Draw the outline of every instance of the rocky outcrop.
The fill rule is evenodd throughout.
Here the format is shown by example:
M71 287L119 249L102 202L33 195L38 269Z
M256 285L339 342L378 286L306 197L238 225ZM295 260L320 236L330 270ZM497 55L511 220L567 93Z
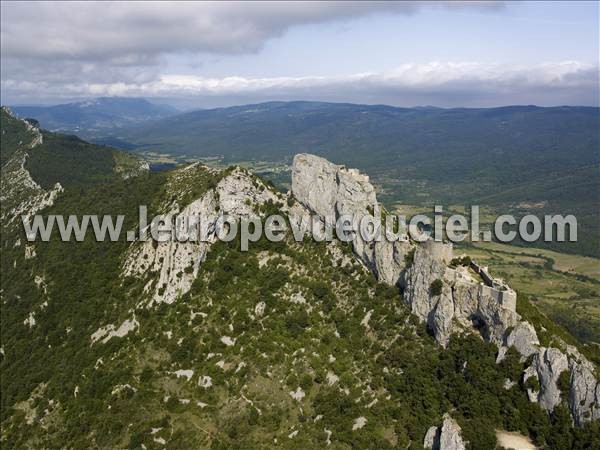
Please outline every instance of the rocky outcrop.
M506 347L510 347L512 346L525 358L535 354L538 350L540 343L534 328L529 322L522 321L510 332L506 339Z
M413 313L426 324L441 345L446 346L453 333L477 329L484 339L497 345L499 349L497 361L502 361L509 347L515 347L524 361L533 355L532 364L524 373L524 380L533 377L539 380L539 390L528 388L530 401L539 401L542 407L550 412L562 400L558 384L561 373L570 369L569 404L577 425L600 416L600 387L594 376L593 365L582 356L571 351L568 356L558 348L541 348L535 329L516 312L517 295L503 280L493 277L486 267L481 267L474 263L469 267L448 267L453 255L452 244L429 240L418 245L407 242L390 242L383 240L370 245L358 237L353 242L354 253L383 283L400 285L404 292L403 297ZM336 219L344 214L363 215L381 213L374 190L367 177L357 171L333 164L315 155L299 154L294 159L292 178L292 193L301 204L323 218L328 216ZM414 250L411 266L405 267L404 256Z
M439 435L441 430L437 426L433 426L428 429L423 442L423 447L426 449L439 449Z
M532 366L535 370L540 384L540 389L538 399L540 406L548 411L552 411L561 401L561 392L558 383L561 373L568 369L568 360L566 355L556 348L547 348L541 347L534 356Z
M451 244L429 240L418 245L408 242L389 242L385 239L370 244L357 236L353 243L354 253L382 282L401 285L404 299L413 313L429 327L440 344L446 346L453 333L477 329L487 341L499 346L498 361L502 360L508 348L512 346L521 354L523 359L533 356L532 363L524 375L524 381L534 376L539 382L539 387L528 389L529 398L550 412L562 400L559 379L566 370L570 370L569 404L576 423L580 425L600 415L600 388L594 376L593 365L572 348L567 354L556 348L541 348L534 328L516 312L516 294L506 283L493 277L486 268L475 265L449 267L454 252ZM157 243L151 240L132 244L124 265L123 276L146 277L147 272L159 274L149 280L145 288L152 301L171 303L189 290L210 247L217 237L217 215L227 214L236 218L257 216L257 207L269 201L280 202L276 194L268 190L260 181L239 168L224 175L217 185L183 208L176 204L169 204L169 213L215 218L204 226L199 240L182 242L172 239ZM332 164L322 158L302 154L294 159L292 193L297 202L289 208L282 206L294 218L313 211L324 220L328 216L334 220L348 214L360 217L380 211L374 190L367 177L356 171ZM442 439L444 425L436 436L449 445L461 445L461 441L452 438ZM209 170L197 164L179 170L189 176L196 170ZM447 436L455 436L453 422L445 420ZM405 258L409 251L415 251L411 258ZM405 267L405 260L413 260L409 267ZM428 433L428 441L432 439L432 433Z
M452 331L455 309L450 285L444 284L440 293L434 293L431 288L432 284L438 280L441 282L445 275L448 263L451 258L451 246L428 241L416 248L413 258L413 263L407 270L401 282L404 288L404 300L410 306L411 310L418 318L427 323L428 327L432 330L436 338L442 345L446 345Z
M600 383L595 376L593 364L585 358L572 346L567 346L567 352L569 360L570 376L569 385L570 383L568 401L574 421L578 426L582 426L586 422L600 419Z
M207 252L216 239L219 224L217 220L220 215L229 215L236 219L256 216L256 208L268 201L278 202L277 196L255 177L240 168L236 168L221 179L214 189L209 189L206 193L183 208L176 204L170 205L169 215L187 217L200 217L204 225L197 228L199 233L197 240L168 238L161 243L149 238L143 242L137 242L132 245L128 253L122 270L123 276L144 278L148 272L157 274L157 277L151 278L145 288L145 292L151 295L152 301L158 303L172 303L180 296L188 292L197 276L200 265L205 259ZM195 165L181 169L172 175L173 177L184 176L193 178L190 170L206 171L211 169Z
M118 165L115 169L116 173L120 173L123 179L127 179L137 177L146 173L150 172L150 166L148 162L141 159L137 159L127 167L125 167L120 170Z
M507 286L503 290L486 284L467 268L460 266L454 269L447 266L453 255L451 244L429 240L417 247L413 259L413 264L407 269L401 282L404 288L404 298L414 314L427 323L439 343L445 346L453 332L475 327L480 329L482 334L486 339L499 345L503 344L506 330L519 324L520 318L516 312L515 293ZM441 292L436 292L431 288L434 283L441 283Z
M445 264L452 258L451 245L428 241L416 249L413 263L406 271L402 279L404 298L414 314L427 324L438 342L445 346L453 333L475 327L487 341L495 343L499 347L498 362L503 359L509 347L514 347L522 357L523 361L532 356L532 362L523 375L524 381L534 376L539 382L539 389L527 388L529 399L548 411L552 411L561 401L567 401L567 393L561 392L560 379L562 372L569 371L568 401L575 423L580 426L586 422L600 418L600 385L594 375L594 366L574 348L564 345L565 349L541 347L534 327L516 312L516 294L504 282L493 278L486 269L487 279L476 280L466 267L449 268ZM431 285L436 280L443 282L440 294L432 292Z
M447 413L444 417L444 419L440 435L440 450L465 450L465 443L462 438L461 429L455 420L451 418Z
M425 436L423 444L423 447L427 449L438 450L463 450L467 447L461 435L462 430L456 421L451 418L449 414L444 414L443 423L441 427L430 427Z
M58 182L49 190L43 189L32 177L25 166L30 151L43 143L43 136L39 128L28 121L16 118L8 108L2 107L3 111L9 115L14 120L20 121L24 127L29 142L21 142L19 146L2 168L2 192L0 199L2 205L1 222L7 226L20 225L21 216L25 216L29 219L43 209L53 205L58 195L63 191L63 187Z
M334 221L345 215L354 217L356 230L360 221L364 216L380 217L381 209L377 201L375 190L367 176L354 169L348 169L343 166L334 164L318 156L307 154L299 154L294 157L292 169L292 194L304 207L323 218L329 218ZM377 241L367 242L358 234L352 242L354 253L366 266L374 272L379 280L387 284L393 285L397 283L404 268L405 255L412 249L412 244L407 241L390 242L384 239ZM380 226L379 218L374 226Z

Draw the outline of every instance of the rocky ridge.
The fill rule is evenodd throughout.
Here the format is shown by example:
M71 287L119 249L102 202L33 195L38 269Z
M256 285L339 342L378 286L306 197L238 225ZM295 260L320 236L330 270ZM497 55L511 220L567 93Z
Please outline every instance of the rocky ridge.
M31 217L44 208L52 205L57 197L64 189L58 182L49 190L44 190L31 176L25 165L30 151L43 143L43 136L39 128L28 121L17 119L8 108L4 107L1 110L14 120L18 120L25 128L25 137L30 140L26 142L21 141L19 146L2 168L2 193L0 200L3 204L1 221L8 226L18 222L18 218L24 215Z
M402 302L396 284L407 290L404 274L421 259L411 252L421 249L449 269L447 285L463 279L478 284L480 275L465 267L448 267L451 247L412 243L386 287L366 271L378 266L375 258L365 261L355 258L349 245L308 242L254 243L247 252L239 252L239 245L209 241L210 248L189 245L193 259L177 245L151 244L144 242L95 243L90 247L74 246L67 250L57 242L37 246L35 259L23 260L22 248L13 248L17 233L5 240L2 268L12 279L0 294L3 308L2 377L19 382L2 386L4 419L0 441L16 448L62 448L67 441L76 447L96 446L106 448L256 448L324 448L406 448L422 443L429 424L436 425L430 433L445 448L458 448L469 440L474 448L483 448L472 430L494 431L495 423L465 417L464 411L487 411L498 414L518 406L529 426L545 423L542 440L562 432L536 405L529 405L522 389L506 392L502 387L504 373L494 372L495 351L472 335L450 341L447 350L438 349ZM198 211L227 211L239 217L279 213L291 220L310 211L298 201L272 191L246 170L235 168L219 172L197 164L123 183L115 177L120 195L98 196L111 201L109 211L127 198L123 213L132 218L143 198L154 213L180 212L194 204ZM596 382L583 377L579 383L590 385L577 401L594 401ZM453 315L447 333L473 330L469 320L461 326ZM515 346L527 340L527 321L512 334ZM59 209L78 194L68 187L56 202ZM368 181L354 187L352 177L339 176L348 188L369 189ZM137 270L125 276L125 262L132 262ZM447 304L454 308L456 294L451 289ZM415 389L412 380L422 380L426 390ZM531 364L540 345L529 347ZM355 249L372 257L368 244ZM591 432L579 438L579 442L592 442ZM438 317L443 324L446 314L438 304ZM349 198L340 211L354 208ZM587 425L584 432L596 430L597 423ZM196 274L186 262L200 265ZM560 372L558 384L564 382L566 371ZM568 429L566 434L574 437L580 431ZM463 367L463 373L454 374L453 367ZM66 279L61 273L78 274ZM449 410L451 418L439 416Z
M370 215L377 217L383 212L376 198L375 190L369 181L369 177L354 169L348 169L343 166L337 165L317 156L306 154L295 155L292 170L292 187L291 192L295 199L310 211L324 218L337 218L344 215L359 217ZM376 274L379 280L392 285L397 283L405 265L405 257L413 247L409 242L390 242L383 240L372 243L365 242L358 234L352 243L354 252L361 261Z
M257 216L256 208L268 202L279 202L277 195L254 177L237 166L219 181L214 189L210 189L199 198L186 205L179 205L176 201L166 207L168 215L206 218L206 225L200 228L199 240L185 240L181 242L173 239L157 242L150 239L132 245L124 263L123 272L124 276L142 277L148 272L158 272L158 278L150 280L144 290L151 294L152 303L173 303L179 296L188 292L209 249L215 241L219 230L217 220L220 214L229 215L236 219L244 217L248 218ZM212 169L196 164L192 164L174 172L171 177L176 178L193 178L195 172L203 172Z
M412 242L389 242L385 239L370 246L359 238L352 243L355 254L384 283L401 286L404 292L404 300L419 319L426 323L439 343L445 347L453 333L478 329L484 339L497 345L499 349L498 362L502 360L508 348L513 347L525 358L533 357L531 365L524 374L525 379L532 376L540 379L540 392L530 394L531 401L539 401L543 408L551 412L561 400L561 392L558 383L560 375L565 370L570 371L568 401L574 420L578 425L600 418L600 384L594 374L593 365L580 354L566 348L561 349L541 347L535 329L516 312L517 294L502 280L493 278L485 268L459 266L454 268L448 266L453 256L452 244L429 240L419 245ZM294 158L292 173L292 195L305 207L324 218L328 216L339 217L344 214L379 214L381 210L376 199L375 191L367 176L314 155L300 154ZM432 292L432 283L438 279L442 284L441 293ZM406 264L403 257L413 250L412 264Z

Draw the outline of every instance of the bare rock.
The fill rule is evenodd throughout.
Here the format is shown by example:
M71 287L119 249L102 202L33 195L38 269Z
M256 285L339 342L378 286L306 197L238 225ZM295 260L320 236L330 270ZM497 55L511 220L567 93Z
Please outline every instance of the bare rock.
M462 438L461 431L462 431L458 423L447 414L445 415L440 435L440 450L465 450L465 443Z
M506 344L508 347L513 346L519 353L525 357L529 357L537 352L540 344L534 328L529 322L521 321L510 333L507 337Z
M292 193L295 199L308 209L324 219L328 217L334 221L343 216L352 216L356 230L363 218L371 216L375 218L372 224L380 227L380 206L377 201L375 190L368 177L355 169L348 169L343 166L334 164L318 156L307 154L299 154L294 157L292 172ZM385 239L367 242L358 233L352 243L354 253L368 268L372 270L380 281L393 286L397 283L405 265L404 257L412 247L411 242L392 242Z
M561 400L561 392L558 386L558 380L562 372L568 369L569 365L567 356L562 352L555 348L546 348L542 347L534 357L533 366L536 370L540 385L540 390L538 400L541 407L549 411L553 410L555 406L559 404Z
M423 446L426 449L439 449L439 445L440 433L441 431L439 427L433 426L428 429L424 439Z
M454 305L451 288L449 286L445 285L432 313L429 317L429 326L432 330L436 339L442 346L446 347L453 331Z
M570 377L569 404L574 421L578 426L582 426L587 422L600 419L600 382L595 378L593 365L575 350L571 349L569 356L569 361L571 370Z
M461 434L462 430L456 421L451 418L449 414L444 414L443 423L441 427L430 427L425 436L423 444L424 448L435 450L465 450L466 446Z
M136 242L130 248L122 270L123 276L144 277L147 272L158 272L158 280L151 280L145 291L152 294L152 301L156 303L172 303L180 296L188 292L197 276L200 264L204 261L211 246L216 241L219 214L229 215L236 219L243 217L256 217L255 208L268 201L277 201L277 196L244 170L237 168L217 182L216 188L208 191L202 196L181 209L177 204L171 205L168 214L202 218L204 224L199 230L198 240L169 238L161 243L149 238L143 242ZM176 172L171 176L189 176L189 171L194 167L188 166Z

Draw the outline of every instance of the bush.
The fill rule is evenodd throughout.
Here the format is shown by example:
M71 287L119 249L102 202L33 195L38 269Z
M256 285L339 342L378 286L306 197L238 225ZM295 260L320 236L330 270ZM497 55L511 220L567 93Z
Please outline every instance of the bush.
M411 267L414 261L414 259L415 249L411 249L404 257L404 260L406 268L407 268Z
M293 336L297 336L301 334L309 325L309 318L307 312L303 310L295 312L287 316L285 321L286 323L286 327Z
M471 262L471 258L468 256L465 256L461 257L453 258L450 262L450 267L465 266L470 266Z
M431 283L430 288L430 293L432 296L436 296L441 295L443 287L443 283L440 279L436 279Z

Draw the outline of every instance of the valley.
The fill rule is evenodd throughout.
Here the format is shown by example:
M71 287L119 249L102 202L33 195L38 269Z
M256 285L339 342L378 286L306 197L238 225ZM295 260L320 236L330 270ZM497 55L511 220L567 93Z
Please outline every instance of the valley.
M220 165L250 161L256 164L270 163L283 168L271 176L277 185L284 186L290 181L285 168L295 153L310 152L367 172L380 190L381 201L388 206L399 202L425 206L434 205L476 204L502 214L526 215L573 214L578 218L580 243L540 243L546 248L558 251L600 257L600 214L596 207L600 200L600 161L598 128L600 124L599 108L514 106L497 108L398 108L387 106L313 102L269 102L258 104L193 111L105 133L117 142L126 143L123 147L142 154L150 152L167 154L180 161L196 158L220 158Z
M201 1L0 1L1 40L0 171L0 450L600 450L600 116L599 1Z

